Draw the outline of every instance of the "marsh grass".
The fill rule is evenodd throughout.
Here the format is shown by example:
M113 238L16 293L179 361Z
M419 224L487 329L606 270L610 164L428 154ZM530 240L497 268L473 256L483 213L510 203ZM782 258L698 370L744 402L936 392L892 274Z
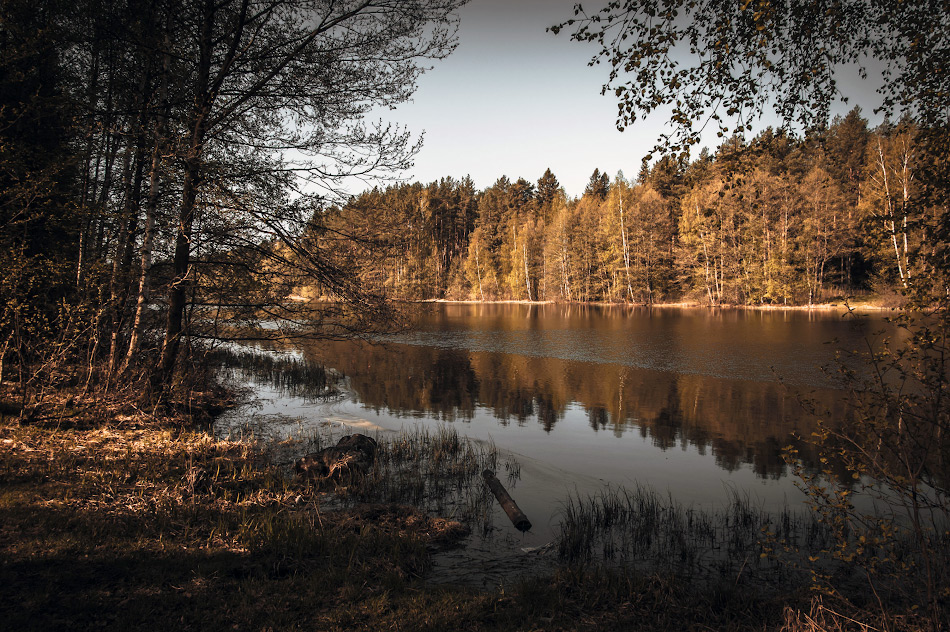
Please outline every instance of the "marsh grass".
M345 507L358 503L406 503L433 515L447 517L484 532L491 531L492 497L479 476L484 469L496 469L499 463L498 451L492 443L483 444L461 437L453 427L440 426L433 430L420 427L401 433L395 438L375 436L380 446L372 471L351 477L342 484L338 481L311 481L312 486L322 492L332 492L334 500ZM282 394L320 402L339 397L344 375L293 355L244 347L221 347L212 355L224 371L235 371L243 379L274 387ZM307 432L298 432L288 438L278 439L283 433L274 433L275 420L269 417L265 425L246 423L232 430L232 435L247 439L259 439L263 450L268 451L276 462L283 464L288 475L292 455L296 457L333 445L334 435L316 427ZM520 465L510 454L504 461L510 484L515 484L520 477Z
M356 503L394 503L411 505L426 513L452 519L484 533L491 529L493 498L480 477L483 469L496 469L500 456L494 444L477 442L460 436L454 428L441 426L433 430L419 427L392 437L376 437L379 445L373 469L362 475L354 475L342 483L332 480L311 482L320 490L333 492L336 499L345 505ZM320 449L326 440L314 433L308 443L308 449ZM509 468L520 468L515 459L509 456L504 459Z
M566 502L557 542L559 557L568 564L598 564L617 567L630 567L646 573L669 573L686 580L713 582L729 581L735 584L754 578L759 586L765 581L784 586L807 582L807 576L801 569L801 556L827 547L831 541L830 534L805 508L796 512L787 507L779 512L770 512L755 506L748 496L733 492L729 506L715 511L688 507L647 487L638 486L633 489L616 488L584 498L572 497Z
M608 577L607 586L625 586L652 578L669 582L679 591L691 585L700 599L728 599L731 608L749 606L757 611L769 604L783 603L782 622L774 627L792 632L813 632L847 630L934 630L920 611L878 589L869 589L868 578L854 565L827 555L836 549L838 540L832 530L804 505L800 510L767 511L754 505L749 497L734 493L728 506L718 510L701 510L683 505L651 489L639 486L631 490L621 488L584 498L573 497L565 504L561 526L556 541L560 558L569 574ZM913 551L910 540L896 548L897 556L908 560ZM833 577L836 589L830 592L820 578Z
M311 402L333 400L341 395L341 386L346 377L340 372L306 360L292 353L285 353L242 346L222 346L209 353L208 359L209 363L219 368L220 373L232 372L243 381L253 380L259 384L272 387L282 395L302 398Z

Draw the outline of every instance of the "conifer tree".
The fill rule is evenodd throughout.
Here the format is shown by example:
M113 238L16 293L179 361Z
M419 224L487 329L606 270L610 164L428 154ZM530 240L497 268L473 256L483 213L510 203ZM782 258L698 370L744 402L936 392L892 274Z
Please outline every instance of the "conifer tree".
M560 193L561 186L557 179L549 167L537 182L537 199L541 214L545 221L548 221L552 208Z
M584 191L584 196L589 196L597 200L601 201L605 200L609 190L610 181L606 173L601 173L599 168L595 168Z

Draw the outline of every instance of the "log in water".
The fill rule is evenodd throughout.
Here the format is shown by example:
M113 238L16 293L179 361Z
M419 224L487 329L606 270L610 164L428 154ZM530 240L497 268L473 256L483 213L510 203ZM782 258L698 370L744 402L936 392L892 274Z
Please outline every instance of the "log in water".
M516 528L523 532L530 530L532 525L525 515L520 509L491 470L487 469L483 471L482 475L490 489Z

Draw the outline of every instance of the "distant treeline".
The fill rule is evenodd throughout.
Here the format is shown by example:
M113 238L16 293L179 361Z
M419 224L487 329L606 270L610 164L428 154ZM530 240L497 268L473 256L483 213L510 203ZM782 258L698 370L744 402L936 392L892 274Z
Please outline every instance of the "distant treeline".
M369 191L323 213L319 225L350 236L373 235L372 247L361 251L360 279L404 299L435 299L597 301L646 303L684 300L715 304L808 304L856 294L885 294L901 289L915 273L914 258L922 247L923 225L938 219L915 197L922 166L915 144L916 128L912 122L886 123L872 130L858 108L836 119L826 128L799 139L767 129L753 139L730 138L712 154L706 151L693 161L665 155L651 165L645 159L635 180L594 171L581 198L569 198L549 168L535 183L503 177L480 192L469 178L446 178L430 184L407 184Z

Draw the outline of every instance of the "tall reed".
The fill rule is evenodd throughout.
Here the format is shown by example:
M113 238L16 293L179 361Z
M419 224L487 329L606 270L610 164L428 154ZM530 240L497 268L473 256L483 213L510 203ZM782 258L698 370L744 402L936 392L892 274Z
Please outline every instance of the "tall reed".
M433 430L419 427L399 434L394 438L377 437L379 446L373 468L363 475L356 475L341 483L325 481L316 484L332 489L341 502L399 503L412 505L430 514L453 519L468 525L486 528L490 525L493 498L483 483L480 474L485 469L496 469L499 463L499 453L493 443L482 443L460 436L454 428L441 426ZM521 470L509 456L505 461L510 470Z
M770 512L755 506L748 496L734 492L727 507L717 510L705 510L686 506L647 487L638 485L633 489L615 488L584 498L573 496L566 501L556 541L559 558L569 564L631 567L649 573L671 573L684 578L739 581L745 576L776 580L787 579L788 574L800 570L801 565L789 562L788 555L800 558L810 550L816 550L829 541L823 528L807 510L795 511L787 507L779 512Z

